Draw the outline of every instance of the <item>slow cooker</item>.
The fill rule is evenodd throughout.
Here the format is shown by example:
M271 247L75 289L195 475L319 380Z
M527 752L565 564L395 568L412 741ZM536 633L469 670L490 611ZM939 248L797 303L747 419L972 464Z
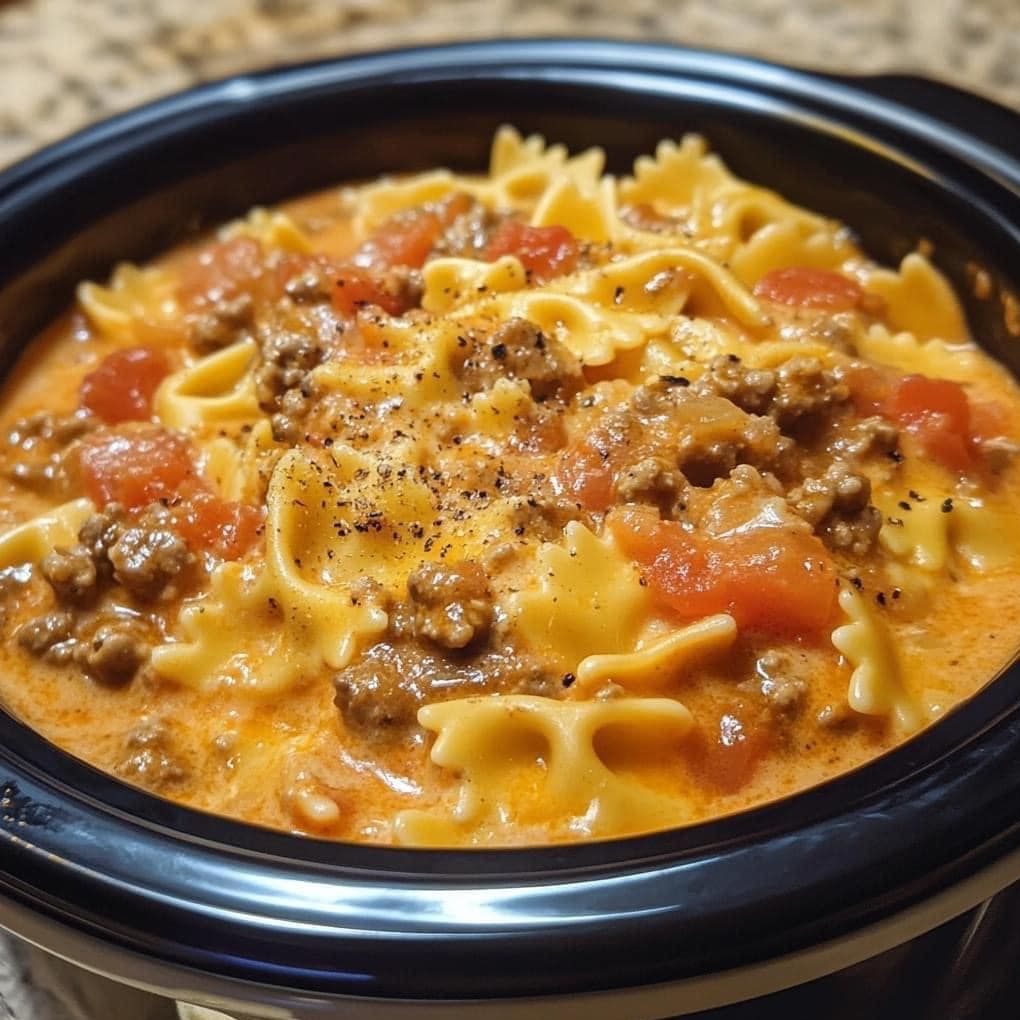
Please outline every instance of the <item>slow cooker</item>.
M0 714L0 924L38 946L117 980L247 1017L472 1017L653 1018L716 1010L713 1016L825 1015L994 1016L1018 991L1020 894L1007 888L1020 877L1020 669L1013 667L937 725L867 766L791 798L703 825L626 840L520 850L457 852L354 846L291 836L196 812L150 796L72 759L7 714ZM470 44L385 53L269 71L200 87L90 128L0 174L0 349L9 368L28 339L70 302L76 280L105 275L118 259L143 259L248 208L340 181L442 165L482 169L493 130L506 121L578 148L599 143L618 172L662 138L702 132L735 172L852 225L873 258L894 263L923 239L962 295L977 340L1017 373L1020 363L1020 117L987 101L929 81L898 77L851 79L804 73L732 56L629 43L545 40Z

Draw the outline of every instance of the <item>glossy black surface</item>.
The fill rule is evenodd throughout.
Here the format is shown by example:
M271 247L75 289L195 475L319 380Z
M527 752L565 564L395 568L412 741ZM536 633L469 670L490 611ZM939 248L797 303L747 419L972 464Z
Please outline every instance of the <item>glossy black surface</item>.
M927 900L1020 849L1020 670L1013 670L935 728L862 770L782 803L703 826L637 839L559 849L447 853L347 846L298 839L191 812L129 788L69 758L9 717L0 716L0 889L10 902L106 943L210 973L328 994L407 997L491 998L633 986L716 972L840 938ZM854 225L872 256L893 263L925 237L935 246L935 260L966 295L974 264L989 271L993 295L967 304L972 327L984 346L1018 371L1020 348L1003 315L1003 299L1020 285L1020 165L1011 149L1020 119L980 99L912 78L845 82L735 58L651 46L550 41L471 45L379 55L249 76L186 93L91 129L0 175L0 235L18 242L0 245L0 352L8 365L29 337L69 301L76 280L105 275L116 260L145 258L202 227L267 202L340 180L446 164L462 170L484 167L491 132L504 121L577 147L602 143L617 172L664 137L700 130L735 171Z

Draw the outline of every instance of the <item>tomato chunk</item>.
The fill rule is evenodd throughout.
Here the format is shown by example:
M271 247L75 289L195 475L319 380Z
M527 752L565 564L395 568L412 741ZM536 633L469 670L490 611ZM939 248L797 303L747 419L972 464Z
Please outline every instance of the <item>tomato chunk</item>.
M779 304L798 307L822 309L832 311L847 311L858 307L864 295L863 290L857 282L837 272L806 267L790 267L772 271L757 281L753 290L755 296Z
M755 723L748 713L736 710L721 714L714 728L699 728L693 731L685 742L684 755L692 774L702 785L724 793L736 793L751 780L759 762L766 756L771 748L772 738L768 727L761 722Z
M193 307L214 303L225 298L229 299L239 296L242 292L249 293L260 291L266 279L264 268L264 252L261 243L253 238L243 236L209 245L186 260L181 267L178 295L184 304Z
M225 501L206 491L195 489L174 511L177 529L191 548L207 551L225 560L236 560L245 554L257 541L263 526L265 514L264 509L233 501Z
M387 286L385 280L377 273L370 270L352 266L345 266L339 270L332 293L332 303L335 310L344 317L353 318L361 309L371 306L377 306L390 315L401 315L412 306L408 295L395 288Z
M108 424L148 419L152 412L152 398L159 385L171 370L170 362L161 351L143 347L133 347L116 351L107 356L94 371L85 376L79 391L79 404Z
M382 269L400 265L419 268L423 265L443 229L443 223L438 213L428 209L418 209L393 217L362 245L355 257L356 264Z
M909 375L900 380L884 403L883 412L914 436L924 454L935 459L951 470L965 472L974 466L974 453L971 432L970 408L966 392L960 384L946 380L933 379L920 375Z
M817 634L830 627L835 617L837 595L835 570L823 545L815 536L795 530L764 527L730 534L715 540L688 532L678 523L658 520L651 509L630 507L612 511L606 521L623 551L645 568L645 577L660 606L682 620L690 620L721 612L732 614L739 626L783 634Z
M576 240L567 228L561 226L533 227L512 219L503 221L490 238L485 257L491 262L504 255L515 255L538 283L545 282L555 277L573 271L579 260L579 248Z
M184 438L161 429L152 428L138 431L91 434L83 439L80 450L80 467L85 493L99 506L115 502L130 510L139 510L154 501L172 498L185 481L194 477L195 470L191 447Z

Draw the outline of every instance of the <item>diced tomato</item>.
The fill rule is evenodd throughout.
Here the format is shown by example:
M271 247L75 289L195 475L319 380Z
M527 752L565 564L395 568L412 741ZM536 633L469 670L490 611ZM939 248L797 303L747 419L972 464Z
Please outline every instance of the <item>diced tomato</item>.
M379 269L384 269L398 265L421 268L443 229L443 223L438 213L428 209L418 209L393 217L362 245L354 259L358 265Z
M921 375L908 375L900 380L886 402L886 410L889 415L904 422L909 422L931 414L940 414L945 416L948 422L956 432L966 435L970 428L970 408L965 390L959 383L940 379L934 379Z
M606 521L624 553L642 565L650 588L661 606L681 619L695 619L723 611L734 616L739 626L785 634L817 634L831 627L836 611L836 574L825 548L816 536L793 530L763 527L735 533L714 540L688 532L679 523L655 520L648 508L623 508L611 512Z
M576 240L567 228L560 226L533 227L513 219L505 219L490 238L485 257L491 262L504 255L515 255L538 283L573 271L579 260L579 248Z
M757 281L753 290L755 296L774 303L797 307L821 309L832 311L847 311L858 307L865 293L857 282L837 272L807 267L790 267L772 271Z
M180 269L179 299L186 305L191 307L214 303L224 298L230 299L244 292L249 293L260 289L265 279L264 268L264 253L260 242L250 237L238 237L210 245L184 261Z
M845 371L856 413L863 415L879 414L898 424L916 443L922 454L935 460L951 470L963 473L980 468L977 447L982 440L999 436L1008 436L1011 426L1009 416L1001 406L992 402L975 403L970 400L964 387L956 382L913 374L897 378L888 371L882 371L871 366L855 365Z
M115 502L130 510L139 510L154 501L172 498L185 481L195 476L195 468L190 445L184 438L161 429L151 428L139 431L94 433L82 439L80 451L80 467L85 493L100 506Z
M400 315L408 310L409 305L404 295L386 287L379 275L371 270L350 266L341 268L335 282L332 293L332 303L335 310L344 317L353 318L358 311L369 306L377 306L390 315Z
M754 724L747 713L733 711L722 714L713 729L697 728L685 740L684 753L688 766L696 779L702 784L723 793L736 793L751 780L759 762L767 755L772 743L768 727L762 723Z
M204 490L194 489L174 510L177 529L191 548L207 551L225 560L236 560L245 554L257 541L263 526L265 514L264 509L233 501L225 501Z
M592 437L587 437L570 446L561 453L553 478L554 483L562 493L589 511L603 511L611 504L613 495L613 474L608 460Z
M126 421L149 419L152 412L151 404L154 393L171 368L169 361L161 351L143 347L133 347L116 351L107 356L94 371L85 376L79 391L80 405L94 414L107 424L116 424Z
M971 438L970 408L966 392L960 384L947 380L933 379L920 375L909 375L899 381L884 403L883 414L897 422L916 439L923 452L954 471L965 472L974 466L973 446Z
M338 314L350 320L361 310L374 305L391 315L400 315L410 309L412 295L387 282L383 270L341 263L321 255L290 255L282 257L275 268L279 291L283 291L291 280L306 272L315 272L330 286L333 307Z

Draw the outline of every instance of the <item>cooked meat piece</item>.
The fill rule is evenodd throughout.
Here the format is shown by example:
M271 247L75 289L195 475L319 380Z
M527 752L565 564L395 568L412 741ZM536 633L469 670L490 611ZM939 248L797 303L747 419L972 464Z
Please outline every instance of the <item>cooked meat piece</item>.
M456 564L432 563L423 564L409 575L407 583L409 599L414 612L414 631L417 636L427 638L446 649L462 649L472 642L486 636L492 623L493 613L492 597L485 574L476 564L461 562Z
M738 464L749 464L765 472L781 475L786 474L786 463L793 449L793 441L780 435L775 423L771 418L748 415L737 433L731 437L715 439L710 431L697 431L683 438L678 451L678 459L682 470L689 483L698 487L710 487L717 479L728 477Z
M280 411L272 415L270 420L273 438L277 442L293 445L301 441L306 431L302 423L310 408L309 396L300 388L285 391L279 401Z
M393 298L396 304L401 308L409 310L420 306L424 291L424 282L420 270L405 265L396 265L388 268L376 277L383 292Z
M115 580L137 597L144 600L155 600L165 593L167 588L194 560L184 540L172 529L172 518L164 508L154 505L136 524L124 527L108 554Z
M312 266L288 280L285 286L285 292L294 302L312 304L329 300L334 283L323 267Z
M488 245L490 233L503 218L489 210L481 203L473 202L469 209L455 218L453 222L446 230L434 247L431 256L452 256L477 259L482 257Z
M243 293L231 298L222 297L203 313L192 317L189 326L189 339L192 346L200 352L207 352L219 349L239 341L247 334L254 322L254 311L253 300L249 294Z
M728 477L736 465L749 464L763 471L784 477L790 473L794 440L782 435L775 421L770 417L748 413L727 397L716 392L714 382L703 386L677 384L678 377L661 377L634 390L630 401L631 411L620 427L614 426L613 441L609 448L616 472L653 455L679 467L689 484L699 487L710 487L716 479ZM620 457L623 447L634 451L628 457Z
M896 450L899 438L899 430L894 424L879 416L872 416L853 423L832 443L830 449L835 456L852 461L874 454L886 455Z
M117 686L131 682L140 667L148 660L150 650L149 644L138 636L140 628L129 620L115 620L100 625L89 640L78 648L75 658L81 668L101 683Z
M98 425L98 420L85 410L79 410L67 415L56 415L49 412L40 412L18 419L9 430L7 437L8 445L20 448L25 451L34 448L41 441L65 445Z
M673 519L686 508L683 497L687 484L682 472L662 456L651 455L624 469L615 479L615 490L618 501L625 503L649 504L658 507L664 519Z
M807 694L807 683L795 675L791 664L786 656L775 650L769 650L759 657L756 664L756 670L760 686L760 690L770 708L791 716L802 708Z
M191 769L186 759L176 747L171 734L163 723L144 722L129 734L126 742L127 756L115 769L122 777L156 791L160 791L179 784L189 778Z
M541 402L554 397L566 400L585 385L580 363L566 347L554 338L547 337L537 325L525 319L514 318L501 325L487 340L474 336L462 350L463 359L455 370L468 391L474 393L489 390L499 378L523 379L529 382L534 399Z
M797 427L807 419L816 420L834 407L846 403L850 395L849 388L838 372L827 370L819 359L814 357L795 357L781 365L776 372L776 391L769 412L785 432Z
M121 532L124 514L122 507L115 503L110 503L102 510L88 517L78 532L78 541L90 552L98 567L100 561L108 559L109 550L117 540Z
M846 517L835 517L827 522L819 533L828 546L835 550L848 551L855 556L862 556L874 548L883 522L881 513L875 506L869 506L862 509L858 514Z
M43 491L63 489L68 481L62 458L56 453L41 461L20 461L9 468L8 475L12 480L28 488Z
M392 736L414 725L418 709L424 703L426 692L422 687L420 678L405 668L404 658L395 646L382 643L372 647L360 659L337 674L334 680L336 704L346 725L352 729L373 738Z
M314 337L270 323L262 327L259 338L262 354L262 363L255 371L256 393L262 410L272 412L279 408L281 398L285 391L301 387L310 371L320 363L323 355L322 347Z
M587 519L587 514L574 502L564 496L553 495L546 490L531 496L514 500L512 517L514 534L519 537L524 535L544 541L555 541L560 537L566 524L572 521Z
M744 411L759 415L767 412L775 395L777 384L776 373L767 370L749 369L737 357L722 355L712 359L706 371L691 387L693 393L705 395L718 395L730 400Z
M475 655L445 655L429 651L413 640L397 635L372 647L335 677L335 702L347 727L370 739L399 739L414 731L418 709L425 703L490 693L526 693L554 697L562 695L562 683L534 661L512 648L483 651Z
M86 604L95 598L98 588L98 580L96 563L90 550L84 544L77 544L70 549L56 548L44 557L41 563L41 572L53 589L56 596L59 601L76 605Z
M6 435L7 443L15 451L9 460L6 474L14 481L29 488L60 495L69 487L68 444L98 424L98 420L86 411L79 411L69 415L59 416L44 411L17 420Z
M31 654L40 657L45 657L53 661L54 656L50 654L54 649L67 643L72 643L74 638L74 618L71 613L63 611L53 611L30 620L18 628L15 635L19 645ZM58 652L55 658L59 660L67 658Z
M809 478L788 493L788 500L792 508L807 521L831 548L848 551L858 557L866 555L873 547L882 524L882 515L875 507L870 505L871 483L866 475L853 472L845 462L837 461L830 465L825 474L819 478Z

